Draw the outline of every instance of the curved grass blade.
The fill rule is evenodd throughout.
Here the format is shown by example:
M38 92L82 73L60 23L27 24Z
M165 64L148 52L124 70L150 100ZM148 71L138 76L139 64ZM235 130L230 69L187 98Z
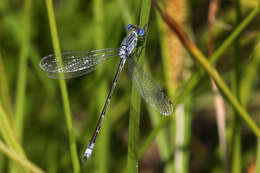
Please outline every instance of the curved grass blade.
M23 167L29 170L34 173L44 173L44 171L38 167L29 160L28 160L21 155L19 154L15 151L13 149L9 148L0 140L0 151L19 164Z

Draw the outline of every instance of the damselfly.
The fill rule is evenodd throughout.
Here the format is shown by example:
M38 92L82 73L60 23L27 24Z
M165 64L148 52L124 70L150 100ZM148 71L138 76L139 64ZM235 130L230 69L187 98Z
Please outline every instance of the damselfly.
M142 50L145 39L147 33L144 29L134 25L129 24L126 29L129 32L122 42L119 48L111 48L89 51L84 52L80 51L68 52L61 53L62 62L58 63L54 54L49 55L43 58L40 62L40 66L43 71L45 71L50 78L72 78L81 76L86 74L96 69L98 65L102 64L108 59L114 57L121 57L119 65L111 88L100 116L99 120L92 137L85 151L84 155L84 159L88 159L91 155L95 144L96 138L100 130L101 126L103 120L109 103L116 85L118 78L119 74L122 70L127 59L128 61L128 70L132 80L143 99L150 104L155 107L155 109L164 115L169 115L172 113L173 109L172 103L168 97L158 86L151 76L144 72L143 68L138 64L135 58L136 56L138 57ZM64 75L60 75L61 72Z

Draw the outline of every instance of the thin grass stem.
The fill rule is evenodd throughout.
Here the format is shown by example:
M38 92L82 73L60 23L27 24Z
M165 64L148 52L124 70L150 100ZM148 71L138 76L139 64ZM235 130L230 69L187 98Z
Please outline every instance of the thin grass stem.
M137 173L138 171L138 150L139 142L138 144L139 132L140 112L140 104L141 102L139 93L136 88L132 84L131 95L130 107L129 124L129 134L128 155L128 161L127 165L128 173ZM150 0L143 0L141 6L141 10L139 22L139 27L144 27L147 23L148 25L149 16L150 12L151 2ZM139 62L142 62L143 56L144 58L144 53L142 53L141 57L139 58ZM145 52L145 50L141 51Z
M102 126L102 127L99 138L96 145L96 156L95 161L98 166L98 172L100 173L104 173L108 172L109 150L109 138L110 130L109 132L110 121L110 117L106 116L105 117ZM103 30L105 26L104 21L104 1L102 0L97 0L93 1L93 8L95 27L95 32L92 34L95 34L95 47L96 49L100 49L105 47L105 39L104 30ZM96 90L97 92L97 100L96 109L101 110L103 106L104 102L104 98L106 98L106 93L108 89L108 87L107 80L103 77L105 70L106 69L102 68L96 71L96 78L100 80L99 85Z
M23 167L28 170L29 170L34 173L44 173L44 171L28 160L13 150L9 148L0 140L0 151L16 162Z
M20 48L18 67L16 95L15 104L15 108L14 127L16 135L17 140L22 143L24 126L24 117L26 98L27 73L27 61L29 56L30 40L30 27L31 23L30 19L31 15L31 0L28 0L24 1L23 11L22 24L23 31L21 35L21 50ZM11 147L23 156L25 157L25 155L21 146L17 141L14 141L14 137L12 134L11 139L11 143L16 145ZM16 172L21 169L16 167L16 165L11 162L10 163L10 172ZM12 129L7 129L10 130Z
M235 173L239 173L242 172L242 163L241 136L241 121L238 116L237 117L238 113L234 108L233 111L233 116L232 131L232 135L231 158L232 164L231 168L231 172ZM231 81L233 95L241 102L241 98L239 96L239 92L241 89L239 86L240 80L239 63L241 59L240 54L242 53L240 52L241 48L239 40L240 40L238 35L237 41L234 44L234 48L233 65L234 67L231 75L232 80ZM237 25L238 23L241 19L241 9L240 0L236 0L236 21ZM244 107L246 106L242 104Z
M1 51L0 53L0 90L1 96L0 94L1 98L0 99L2 100L3 106L5 109L8 115L9 115L10 123L13 124L13 120L12 122L13 117L13 113L10 94L8 87L7 78L5 71L4 65L3 62L3 58L1 54Z
M11 126L9 122L7 117L8 117L0 101L0 131L5 141L9 147L13 149L24 157L25 157L25 155L23 149L18 141L16 136L15 135L14 131Z
M66 85L65 80L60 79L59 82L60 87L61 91L64 108L66 121L68 132L69 137L69 141L71 156L73 168L73 172L76 173L77 173L81 170L80 169L78 157L76 146L76 143L73 131L71 114L70 107L69 99ZM58 64L59 65L62 63L61 54L59 42L57 30L55 18L53 7L52 0L45 0L48 14L49 22L51 33L52 41L55 54L57 58Z
M30 41L30 26L31 6L31 0L26 0L24 4L24 10L22 39L21 50L19 57L18 69L17 88L16 93L15 114L14 126L16 131L17 136L20 141L22 141L23 132L24 118L24 111L26 99L26 93L27 73L27 60L29 55Z

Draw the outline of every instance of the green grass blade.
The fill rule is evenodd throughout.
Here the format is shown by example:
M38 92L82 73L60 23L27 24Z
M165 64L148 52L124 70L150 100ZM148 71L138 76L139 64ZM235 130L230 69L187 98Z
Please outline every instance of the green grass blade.
M14 128L18 139L22 144L24 125L24 115L25 109L24 111L26 100L26 95L27 73L27 62L29 54L30 44L30 26L31 20L30 22L31 14L31 0L25 0L24 3L23 11L22 24L23 31L21 34L21 49L19 55L17 84L16 93L15 107ZM22 147L17 143L19 142L13 141L11 140L12 143L17 145L12 147L13 149L24 156L24 152L22 151ZM11 172L17 172L19 168L15 168L17 167L11 162L10 166L11 170ZM13 136L10 138L13 139Z
M240 173L242 170L242 160L241 141L241 121L237 115L238 113L234 108L233 111L233 120L234 118L232 125L232 143L231 150L232 156L231 172L236 173ZM231 79L232 91L235 97L241 102L241 98L239 96L239 92L242 88L239 88L240 79L239 74L240 74L239 69L239 63L241 59L240 53L241 48L239 40L239 36L237 40L234 44L234 50L233 63L234 67L232 70ZM241 11L240 0L236 0L236 18L237 24L241 19ZM242 104L244 107L246 106Z
M256 43L257 41L257 44L252 54L249 58L251 59L249 63L245 68L244 72L244 76L241 80L239 84L239 97L241 100L241 104L245 106L249 103L249 99L251 95L253 89L253 85L255 81L258 77L258 73L257 72L259 68L260 62L260 36L259 34Z
M13 114L12 110L11 101L7 84L6 75L3 63L3 61L2 56L0 51L0 102L2 101L4 109L7 111L7 115L9 115L9 117L6 117L11 125L12 123L13 125L13 121L11 121L11 118L13 118ZM3 171L5 162L4 161L5 159L3 155L0 155L0 172Z
M139 142L138 144L139 132L140 111L140 104L141 102L139 93L136 89L135 86L132 86L131 95L130 111L129 124L129 134L128 155L128 159L127 168L129 173L137 173L138 171L138 150ZM148 22L150 12L151 2L150 0L143 0L142 3L139 25L140 27L144 27ZM144 53L140 56L139 62L142 62L143 56L144 58ZM145 52L145 50L142 51Z
M170 141L168 137L167 138L167 133L166 129L162 129L170 123L174 126L174 121L175 115L171 115L170 117L163 117L150 106L148 104L147 107L152 125L154 128L152 131L144 141L139 150L139 157L140 159L145 150L149 147L151 143L154 139L156 137L156 142L158 146L158 150L160 155L160 159L165 163L164 168L164 172L167 173L173 172L173 162L174 161L170 160L172 155L171 150L172 146L169 141ZM166 42L164 35L163 25L162 20L158 17L160 16L156 16L157 24L160 35L160 44L162 55L164 77L165 77L167 82L166 83L167 89L170 93L170 97L172 97L174 92L173 86L173 82L171 81L170 72L169 59L167 45L165 44ZM155 136L159 131L161 131L160 132L157 137ZM148 72L150 71L148 67L147 66ZM173 136L175 135L170 135Z
M182 147L181 147L183 151L182 166L183 173L187 173L189 172L190 162L190 152L189 147L191 143L191 132L192 110L192 95L189 95L184 101L184 115L185 113L184 120L184 127L185 127L184 131L183 142Z
M73 167L73 171L74 173L78 173L80 169L77 151L76 147L76 143L73 131L71 114L69 101L67 89L66 84L64 80L60 79L59 82L60 87L61 91L64 108L66 121L68 131L70 148L71 156ZM50 0L46 0L46 3L49 21L52 39L54 50L58 62L61 63L61 53L59 43L58 35L57 31L55 18L52 1Z
M26 157L22 147L21 146L17 139L17 136L15 136L15 133L11 126L11 125L7 117L8 117L0 101L0 131L3 137L3 138L9 147L10 148L11 148L21 155L21 157ZM20 167L16 167L16 165L12 162L10 162L10 168L11 172L17 172L18 170L21 171Z
M245 67L244 74L240 81L238 81L240 85L236 89L240 99L242 105L246 107L248 105L249 99L253 91L252 90L254 84L256 79L257 79L257 72L259 68L260 62L259 54L260 55L259 37L258 37L257 41L257 45L252 54L249 58L251 59L248 65ZM233 123L232 136L232 150L231 154L232 158L232 166L231 171L234 172L242 172L243 168L242 167L243 160L241 148L241 120L237 119L237 117L234 117ZM238 55L236 55L237 59Z
M232 156L231 171L233 173L238 173L242 171L242 167L241 162L242 164L241 151L241 137L240 133L238 133L234 132L233 136L232 137L232 153L231 158ZM237 119L237 118L236 118L233 123L234 123L233 131L241 131L240 130L241 123Z
M98 169L96 170L100 173L104 173L108 172L109 150L109 136L110 132L109 129L110 121L110 117L108 117L109 111L106 114L106 115L102 124L102 129L100 130L100 134L96 143L96 149L95 147L96 156L95 161ZM95 36L95 45L96 43L95 49L101 49L105 47L105 40L104 29L105 25L104 20L104 8L103 6L105 5L103 0L94 0L93 3L94 22L95 32L93 33ZM103 77L105 68L101 68L96 71L96 79L100 79L98 87L96 89L97 97L96 95L97 100L96 105L97 113L96 117L99 118L100 114L98 114L102 109L104 104L104 100L107 96L106 94L108 90L107 84L107 80Z
M190 143L191 131L191 111L192 99L191 95L188 95L182 104L177 108L176 113L176 129L180 129L176 132L176 137L174 159L174 171L177 172L182 172L184 173L189 172L189 160L190 152L189 147Z
M11 101L10 93L8 88L7 79L4 66L3 63L3 59L0 51L0 100L2 100L3 106L5 109L7 113L10 117L9 116L10 120L10 123L12 123L11 119L13 118L13 113Z
M20 141L22 141L23 132L24 118L24 110L26 99L26 95L27 65L27 60L29 55L30 41L30 26L31 6L31 0L26 0L24 5L24 7L23 30L21 51L19 56L18 71L17 87L16 96L15 118L15 120L14 124L17 135L17 136Z
M0 151L19 164L26 169L29 170L34 173L44 173L44 171L39 168L31 162L22 156L18 154L18 153L11 149L9 149L0 139Z
M25 157L24 151L23 150L20 144L18 143L17 138L15 135L14 130L13 130L7 117L8 117L0 101L0 131L5 141L10 148L12 148L20 154Z

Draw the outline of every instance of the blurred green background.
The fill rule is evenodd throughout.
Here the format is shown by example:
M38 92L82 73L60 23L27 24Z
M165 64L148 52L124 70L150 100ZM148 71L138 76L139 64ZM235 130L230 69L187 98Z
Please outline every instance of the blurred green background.
M63 103L58 80L49 79L39 67L40 58L54 52L46 4L44 0L37 1L27 0L0 0L0 102L9 122L28 159L47 172L73 172L71 153ZM257 139L248 127L237 116L234 110L225 101L226 119L225 140L226 154L222 153L214 104L214 95L209 77L202 78L197 86L191 92L184 94L178 107L174 105L177 111L170 117L164 117L154 112L145 102L141 103L140 136L139 141L136 145L139 150L148 141L140 158L138 168L139 172L251 172L257 172ZM96 71L84 76L66 81L72 118L73 132L76 142L76 146L81 172L129 172L127 161L129 156L128 147L128 134L129 112L132 107L130 101L132 84L126 66L120 75L118 83L107 111L105 119L92 156L88 162L83 162L81 158L93 132L115 74L119 62L119 58L106 63ZM82 50L91 50L103 48L117 48L126 34L125 28L129 23L138 25L142 8L150 8L149 2L147 7L142 6L143 1L111 0L53 0L54 10L61 51ZM191 75L201 69L190 57L180 43L172 38L173 33L167 29L154 8L151 7L149 16L148 29L144 60L145 68L169 95L173 102L185 86ZM260 49L256 47L259 41L260 16L258 14L236 40L222 55L216 64L216 68L231 89L251 115L257 123L259 116L260 96L259 87L259 63ZM209 1L205 0L194 1L174 0L160 1L161 6L174 15L194 43L207 55L209 33L208 26L208 15ZM214 38L215 48L218 48L237 26L257 5L256 1L249 1L223 0L219 5L219 10L212 31ZM19 172L24 170L18 167L0 152L0 172ZM6 143L3 131L0 139ZM180 114L184 119L174 118ZM183 138L180 143L178 138Z

